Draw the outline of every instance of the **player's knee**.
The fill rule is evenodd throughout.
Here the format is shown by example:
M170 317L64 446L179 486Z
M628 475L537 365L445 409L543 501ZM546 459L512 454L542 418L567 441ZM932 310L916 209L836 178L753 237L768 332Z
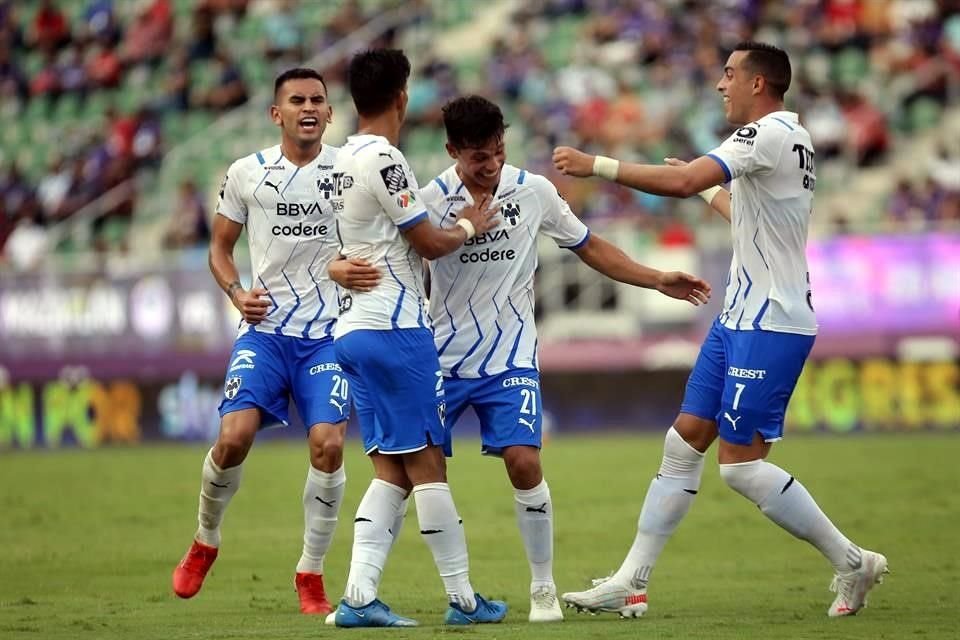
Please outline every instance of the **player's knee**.
M312 428L310 434L310 447L311 463L313 467L326 472L333 472L342 465L344 442L344 435L343 430L336 427L316 425Z
M674 478L683 478L688 480L693 484L689 488L698 489L703 468L704 454L696 449L681 436L675 428L671 427L666 434L664 442L664 452L659 473L664 476Z
M223 468L231 467L242 463L254 441L256 431L243 424L223 424L214 449L214 463Z
M502 453L508 475L514 488L524 490L533 488L540 484L543 478L542 468L539 449L529 446L512 446L504 449Z
M720 474L725 483L733 490L755 503L759 504L771 492L772 485L768 467L774 467L760 459L752 461L719 465Z

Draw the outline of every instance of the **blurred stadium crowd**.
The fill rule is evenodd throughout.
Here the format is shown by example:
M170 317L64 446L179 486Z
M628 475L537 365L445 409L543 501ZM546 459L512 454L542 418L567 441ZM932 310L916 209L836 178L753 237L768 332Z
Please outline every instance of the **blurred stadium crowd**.
M571 144L612 156L658 162L665 156L689 158L715 147L728 131L714 87L729 47L748 38L776 42L793 54L794 79L787 107L799 112L814 139L818 156L818 191L837 193L864 168L882 169L877 201L856 203L857 211L830 212L831 232L879 228L922 229L960 223L960 135L939 133L944 117L956 110L960 93L960 0L714 0L537 0L476 3L465 0L344 0L340 2L279 0L0 0L0 247L15 266L40 247L124 251L143 188L164 189L169 220L155 245L172 248L205 244L213 193L227 165L210 164L180 182L176 193L162 183L130 179L162 170L166 150L199 135L229 110L261 108L248 102L253 93L270 87L275 73L327 49L387 10L401 6L408 17L384 32L377 44L422 45L410 51L417 65L411 80L408 125L402 145L417 170L419 158L444 154L438 112L444 101L461 92L478 91L501 103L511 123L510 161L552 176L575 210L590 221L629 218L661 245L694 243L693 224L705 211L699 202L676 202L593 181L572 181L553 174L548 162L554 144ZM47 237L47 231L109 192L108 204L97 208L91 247L78 247ZM450 7L456 5L455 27L484 46L462 55L443 53L405 35L451 29ZM334 101L342 101L342 60L319 58ZM509 4L509 21L491 27L480 20L485 9ZM914 162L919 139L936 137L935 151ZM896 159L910 158L911 172L902 172Z

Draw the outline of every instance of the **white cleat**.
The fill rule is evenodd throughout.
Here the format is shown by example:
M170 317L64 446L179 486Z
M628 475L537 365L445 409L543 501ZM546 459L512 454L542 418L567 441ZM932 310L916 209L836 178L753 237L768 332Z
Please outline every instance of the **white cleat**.
M594 586L587 591L563 593L562 598L567 606L576 608L578 612L586 611L594 615L600 612L607 612L618 613L621 618L640 618L648 609L646 589L636 589L621 584L611 579L593 580Z
M884 574L889 573L886 557L881 554L866 550L861 550L861 563L859 568L852 571L836 574L830 586L830 590L838 594L828 610L828 617L838 617L854 615L867 605L867 594L875 585L882 582Z
M544 585L539 587L532 592L530 598L530 610L528 619L530 623L562 622L564 617L556 592L556 588Z
M326 616L325 621L325 625L336 626L336 616L337 610L335 607L332 612Z

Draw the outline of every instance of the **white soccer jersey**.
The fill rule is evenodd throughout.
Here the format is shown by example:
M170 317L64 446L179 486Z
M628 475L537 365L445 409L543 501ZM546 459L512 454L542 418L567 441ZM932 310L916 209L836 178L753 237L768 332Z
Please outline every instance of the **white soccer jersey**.
M271 305L267 318L251 328L257 331L313 339L331 336L339 303L337 286L327 275L327 264L337 257L339 250L331 201L333 187L332 170L337 148L324 144L318 157L307 166L298 167L284 158L278 145L237 160L229 168L222 186L217 210L220 215L246 226L250 251L253 287L262 287L268 291ZM240 333L251 327L241 322Z
M543 233L555 240L560 247L574 249L584 246L590 231L572 212L555 187L544 177L505 164L494 199L500 206L500 225L471 239L455 252L430 263L431 286L430 313L443 372L449 377L474 378L495 375L514 368L537 368L537 335L534 319L533 280L538 261L537 234ZM461 208L473 203L472 197L452 166L422 189L422 194L435 224L445 229L453 225Z
M724 309L720 316L721 323L730 329L775 331L808 335L816 335L817 326L811 298L810 283L805 251L815 183L814 151L809 134L799 123L797 113L782 111L769 114L755 122L741 127L720 146L708 154L721 165L728 181L732 179L731 198L731 229L733 241L733 256L729 274Z
M380 269L383 276L379 285L369 292L351 291L343 297L340 316L335 331L335 338L357 329L389 330L430 326L426 314L422 264L419 256L403 236L403 231L428 218L414 175L402 154L383 137L371 135L355 135L349 137L335 160L333 202L336 213L342 253L345 257L365 259Z

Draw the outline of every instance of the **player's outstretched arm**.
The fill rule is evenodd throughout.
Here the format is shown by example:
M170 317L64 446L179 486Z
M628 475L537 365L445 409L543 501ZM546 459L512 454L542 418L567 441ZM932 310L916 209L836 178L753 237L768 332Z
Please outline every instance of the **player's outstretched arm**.
M715 186L702 191L698 194L702 198L718 213L727 221L731 223L730 202L730 192L719 186ZM689 163L675 158L668 157L664 159L665 164L672 166L683 166Z
M657 290L670 297L681 300L685 300L696 306L707 302L711 293L711 286L705 281L683 272L662 272L634 261L620 249L593 232L586 243L574 251L582 261L595 270L612 279L635 286Z
M595 175L638 190L657 195L684 198L725 182L726 177L719 163L708 157L704 156L682 166L667 166L627 163L603 156L594 156L572 148L560 146L553 151L553 160L555 168L564 174L579 177L587 177Z
M378 269L366 260L355 258L348 259L341 256L337 259L330 262L328 266L328 276L340 286L346 289L365 292L369 291L376 287L379 283L381 275Z
M249 291L244 290L241 284L233 253L235 245L244 226L219 214L215 216L212 232L208 261L212 273L219 286L228 296L248 324L257 324L267 316L270 302L260 297L267 295L267 290L260 288L254 288Z
M430 260L445 256L454 251L476 235L481 234L497 226L500 221L493 218L499 211L498 205L490 206L491 198L487 195L480 202L462 209L455 225L448 229L440 229L427 219L412 226L404 232L405 237L421 257Z

